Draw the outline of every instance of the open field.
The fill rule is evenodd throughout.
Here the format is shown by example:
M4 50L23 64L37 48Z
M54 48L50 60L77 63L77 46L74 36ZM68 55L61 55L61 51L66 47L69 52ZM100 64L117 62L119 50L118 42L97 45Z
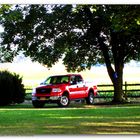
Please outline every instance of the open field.
M37 135L54 135L59 134L64 135L91 134L140 134L140 104L113 105L112 106L108 105L94 105L90 106L84 105L76 105L74 104L67 108L59 108L54 105L47 106L42 109L38 109L32 108L32 105L28 104L20 104L22 105L17 105L0 108L0 135L7 135L5 136L11 135L15 136L22 135L26 136Z
M15 72L19 74L23 77L23 82L26 88L27 87L33 87L37 85L49 76L52 75L65 74L69 73L65 70L64 64L63 66L61 61L55 65L50 69L47 68L37 63L34 63L28 62L26 63L17 63L13 64L9 63L1 64L0 66L0 70L5 69L9 70L10 71ZM109 77L105 66L102 66L98 67L92 67L91 70L87 70L82 72L80 72L85 80L97 82L95 83L100 84L111 84L111 81ZM140 83L140 67L130 67L126 66L124 69L124 81L127 81L127 83Z

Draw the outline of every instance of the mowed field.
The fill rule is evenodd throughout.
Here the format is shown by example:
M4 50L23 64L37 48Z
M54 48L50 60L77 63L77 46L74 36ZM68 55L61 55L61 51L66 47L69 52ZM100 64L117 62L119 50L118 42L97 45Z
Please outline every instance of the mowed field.
M85 105L79 105L75 104L71 105L67 108L59 108L55 106L47 106L40 109L36 109L29 105L21 104L23 105L16 105L4 107L0 108L0 136L6 135L7 136L16 136L51 135L72 135L70 136L78 135L82 135L105 134L140 134L140 111L139 113L140 108L139 104L112 105L93 105L89 106Z
M55 135L82 135L105 134L140 134L140 107L139 103L130 103L121 105L99 104L89 105L77 103L71 103L69 107L65 108L60 108L56 105L52 104L50 105L46 104L44 108L37 109L33 107L30 100L29 103L24 102L23 104L17 104L4 107L0 107L0 136L18 136ZM1 70L6 69L12 72L15 72L19 74L23 77L23 82L26 87L33 87L39 84L39 83L50 75L67 74L64 66L60 63L57 64L50 69L48 69L36 63L22 63L12 64L6 63L8 64L1 64ZM92 70L87 70L83 72L80 72L85 80L92 81L98 84L110 84L111 82L109 78L107 73L106 68L101 66L102 67L92 67ZM124 69L124 80L130 83L139 83L140 72L140 68L128 67Z
M64 64L63 66L61 60L60 62L53 66L52 68L48 69L48 68L43 66L38 63L27 62L23 63L17 63L13 64L9 63L5 63L0 65L0 69L6 69L12 72L15 72L19 74L23 77L23 83L25 86L26 87L32 87L36 86L44 80L49 76L54 75L65 74L69 73L65 70ZM111 81L109 77L105 66L100 66L96 67L92 67L91 70L86 70L79 73L83 76L84 80L89 81L95 82L97 85L102 84L111 84ZM136 67L130 66L131 67L126 66L124 69L124 82L127 81L127 83L140 83L140 67ZM75 73L77 73L76 71Z

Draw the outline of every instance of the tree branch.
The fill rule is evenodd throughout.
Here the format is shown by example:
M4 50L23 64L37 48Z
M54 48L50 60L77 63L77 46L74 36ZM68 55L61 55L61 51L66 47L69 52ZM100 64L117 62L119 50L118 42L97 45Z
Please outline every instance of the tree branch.
M129 57L133 52L134 51L134 47L130 49L124 57L124 64L126 62Z
M100 37L97 39L99 40L99 44L103 54L105 62L107 69L109 75L111 80L112 80L113 84L115 82L114 78L115 72L111 65L111 63L108 52L108 48L107 47L103 41L104 40Z

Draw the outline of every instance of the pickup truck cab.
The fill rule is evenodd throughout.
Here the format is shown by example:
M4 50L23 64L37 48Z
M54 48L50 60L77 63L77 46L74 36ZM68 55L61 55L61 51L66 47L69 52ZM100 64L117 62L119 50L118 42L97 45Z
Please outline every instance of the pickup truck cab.
M32 94L32 103L34 107L39 108L43 107L45 104L46 103L57 103L59 106L64 107L68 106L71 100L83 99L83 98L85 99L87 104L93 104L94 102L94 96L98 95L97 94L97 86L92 83L88 82L85 82L80 74L68 74L66 75L57 75L48 77L41 85L33 89Z

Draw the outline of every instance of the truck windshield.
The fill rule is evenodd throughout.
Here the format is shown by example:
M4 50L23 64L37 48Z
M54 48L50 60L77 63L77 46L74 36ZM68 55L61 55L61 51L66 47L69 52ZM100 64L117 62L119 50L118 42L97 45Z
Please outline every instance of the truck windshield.
M45 85L50 84L59 84L68 83L69 81L69 76L54 76L47 78L44 82L44 84L47 84Z

